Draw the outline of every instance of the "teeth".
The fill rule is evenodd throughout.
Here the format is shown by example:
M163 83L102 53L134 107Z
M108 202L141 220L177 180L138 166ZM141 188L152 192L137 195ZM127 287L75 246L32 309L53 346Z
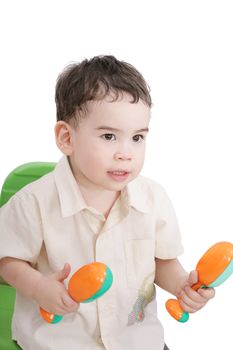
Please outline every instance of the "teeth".
M113 171L112 174L117 175L122 175L126 173L125 171Z

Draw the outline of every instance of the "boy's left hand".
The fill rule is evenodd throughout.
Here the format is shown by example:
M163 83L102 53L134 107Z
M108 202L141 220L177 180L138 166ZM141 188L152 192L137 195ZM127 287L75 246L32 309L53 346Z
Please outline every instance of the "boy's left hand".
M201 288L196 291L195 291L190 287L193 285L197 283L198 281L198 274L196 270L192 270L194 271L191 271L187 279L182 287L180 292L178 295L179 302L183 310L189 313L191 313L195 312L199 310L211 299L215 296L215 292L214 288L201 289Z

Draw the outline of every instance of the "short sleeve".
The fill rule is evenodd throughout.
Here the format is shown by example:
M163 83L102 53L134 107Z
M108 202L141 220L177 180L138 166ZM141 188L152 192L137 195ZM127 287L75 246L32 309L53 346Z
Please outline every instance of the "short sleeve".
M163 195L158 204L158 214L156 226L156 257L163 259L171 259L175 258L183 252L183 247L181 241L181 237L177 219L174 209L170 200L165 191L163 191Z
M42 231L39 208L36 200L31 194L25 193L20 193L20 195L17 194L10 199L8 203L3 206L0 210L0 258L7 257L13 257L34 263L35 263L40 252L43 240L42 237Z

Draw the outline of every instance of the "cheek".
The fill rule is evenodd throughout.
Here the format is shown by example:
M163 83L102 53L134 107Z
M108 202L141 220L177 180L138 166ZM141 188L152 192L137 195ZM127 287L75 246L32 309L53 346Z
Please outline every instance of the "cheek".
M77 159L79 166L86 169L89 173L89 171L94 171L94 169L104 167L107 162L109 158L109 156L108 152L104 149L95 145L90 145L90 144L85 147L86 148L82 147L82 152L78 152Z
M145 146L142 147L136 150L135 155L135 163L139 165L144 163L145 155Z
M143 150L138 150L138 151L135 156L134 160L134 164L135 176L139 175L143 167L144 163L145 155L145 151Z

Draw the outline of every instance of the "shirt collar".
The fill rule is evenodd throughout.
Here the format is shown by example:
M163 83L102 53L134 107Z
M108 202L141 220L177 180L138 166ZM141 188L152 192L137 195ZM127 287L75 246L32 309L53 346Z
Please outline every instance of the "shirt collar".
M61 208L62 216L65 217L71 216L84 209L88 207L87 206L82 195L78 185L74 177L67 158L66 156L63 156L58 163L54 171L55 181L57 187L60 203Z
M78 185L74 177L67 158L66 156L63 156L58 163L54 171L54 176L60 202L62 216L65 217L71 216L85 209L91 210L90 209L85 202ZM147 196L146 196L140 176L127 185L121 192L120 200L123 208L127 210L131 207L143 213L147 213L150 209Z
M128 184L124 190L122 192L122 197L123 201L127 201L129 206L133 207L135 209L140 212L144 213L148 213L150 210L150 206L149 202L148 193L144 188L143 185L142 176L140 176Z

